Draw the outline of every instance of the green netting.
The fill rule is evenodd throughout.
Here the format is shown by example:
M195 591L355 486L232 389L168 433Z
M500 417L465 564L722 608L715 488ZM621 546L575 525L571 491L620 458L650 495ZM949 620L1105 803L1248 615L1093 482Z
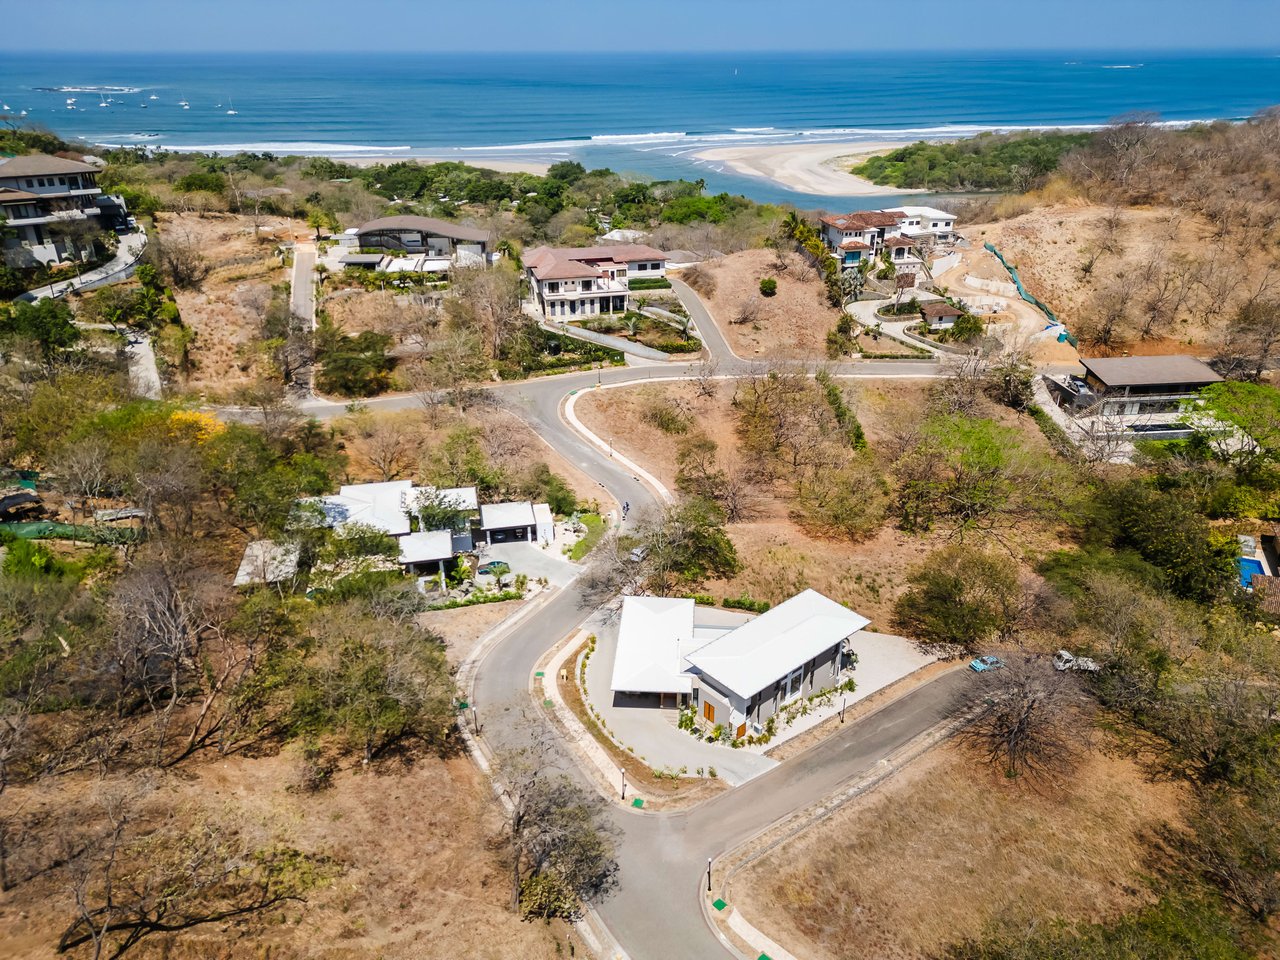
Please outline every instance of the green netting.
M21 539L64 539L107 544L120 544L137 542L143 538L142 530L131 528L95 527L68 524L50 521L37 521L33 522L0 522L0 531L5 531Z
M1009 264L995 246L989 242L984 242L984 247L998 258L1009 274L1022 299L1032 304L1042 311L1053 325L1061 323L1051 309L1044 303L1025 289L1020 279L1017 269Z

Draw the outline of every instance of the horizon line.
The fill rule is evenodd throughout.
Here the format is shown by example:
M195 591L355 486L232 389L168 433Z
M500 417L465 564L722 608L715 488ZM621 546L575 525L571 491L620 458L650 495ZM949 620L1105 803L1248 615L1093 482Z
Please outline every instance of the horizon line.
M500 48L439 50L392 49L365 47L334 47L221 49L173 48L163 51L146 48L105 51L73 48L6 48L0 45L0 52L13 56L79 55L90 54L103 57L132 56L144 51L159 57L190 54L233 55L257 54L266 55L361 54L441 56L477 56L496 55L541 58L570 54L603 58L624 55L678 55L687 54L742 55L765 54L790 55L858 55L862 50L836 47L777 47L648 49L644 48L605 52L595 48L562 48L532 51ZM911 51L926 54L944 54L965 57L979 57L987 54L1074 55L1132 53L1207 56L1236 53L1247 53L1280 59L1280 46L1270 44L1255 46L1214 47L1145 46L1049 47L924 47L912 45L898 47L879 45L874 56Z

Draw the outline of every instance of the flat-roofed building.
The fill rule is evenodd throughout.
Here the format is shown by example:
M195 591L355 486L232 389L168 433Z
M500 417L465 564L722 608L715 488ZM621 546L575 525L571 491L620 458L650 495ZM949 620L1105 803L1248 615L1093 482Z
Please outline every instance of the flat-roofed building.
M434 218L412 215L400 215L374 219L355 229L354 234L359 248L375 251L403 252L414 261L418 272L442 272L457 264L487 264L491 253L492 237L489 231Z
M1170 356L1095 358L1081 358L1085 376L1069 378L1066 385L1071 410L1108 415L1135 416L1176 411L1199 390L1224 379L1205 362L1192 356L1176 355Z

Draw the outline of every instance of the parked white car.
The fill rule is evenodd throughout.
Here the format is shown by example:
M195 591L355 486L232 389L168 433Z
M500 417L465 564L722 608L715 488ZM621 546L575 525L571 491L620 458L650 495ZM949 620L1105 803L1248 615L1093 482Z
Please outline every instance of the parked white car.
M1084 657L1078 657L1066 650L1061 649L1053 655L1053 665L1056 670L1063 671L1071 670L1089 672L1097 672L1101 669L1099 664L1092 659Z

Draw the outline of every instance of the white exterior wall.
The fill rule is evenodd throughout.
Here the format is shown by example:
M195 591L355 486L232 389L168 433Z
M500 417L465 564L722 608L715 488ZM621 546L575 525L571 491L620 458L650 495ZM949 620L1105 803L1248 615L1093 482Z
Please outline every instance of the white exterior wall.
M627 279L654 277L662 278L666 276L665 260L643 260L639 261L627 261ZM645 269L639 269L642 263L647 265Z

